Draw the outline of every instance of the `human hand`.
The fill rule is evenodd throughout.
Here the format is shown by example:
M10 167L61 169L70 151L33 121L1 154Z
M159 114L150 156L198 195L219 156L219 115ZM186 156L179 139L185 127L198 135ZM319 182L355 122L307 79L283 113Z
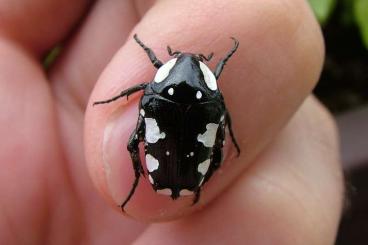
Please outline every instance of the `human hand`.
M70 34L71 29L90 4L86 1L8 1L0 3L0 11L2 18L0 40L0 95L2 114L0 121L3 146L0 150L0 157L3 169L0 174L0 202L1 206L0 235L3 244L77 244L125 244L134 241L138 244L194 244L198 243L255 244L331 244L334 240L342 202L342 182L336 135L332 121L320 105L311 97L304 101L318 79L323 57L323 47L319 29L306 3L300 0L266 1L161 1L154 4L147 1L99 1L90 9L87 17L77 31ZM234 36L240 40L239 50L226 66L219 83L233 118L234 129L242 149L240 158L233 158L230 151L222 167L203 188L202 197L198 205L190 206L191 198L181 198L173 202L167 197L155 194L147 181L142 178L134 196L126 207L127 214L141 220L150 221L182 219L162 224L144 224L128 219L109 209L94 191L84 166L82 134L84 112L86 107L85 153L92 180L109 202L120 212L117 206L127 195L134 177L130 157L124 147L137 119L137 95L103 107L92 107L91 102L109 97L132 85L152 79L155 71L142 50L132 40L130 33L137 33L162 61L167 60L166 45L170 44L173 48L189 52L216 53L213 62L221 58L232 44L227 37ZM40 61L43 53L65 37L69 38L61 57L45 77ZM103 145L105 129L109 125L114 125L111 132Z

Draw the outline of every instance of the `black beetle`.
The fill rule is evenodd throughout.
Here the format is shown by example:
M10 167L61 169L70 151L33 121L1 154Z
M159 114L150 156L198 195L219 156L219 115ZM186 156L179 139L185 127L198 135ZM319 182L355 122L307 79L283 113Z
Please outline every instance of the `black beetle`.
M212 59L213 53L206 57L202 54L183 53L179 51L172 52L171 47L167 47L169 55L175 57L164 64L157 58L152 50L144 45L135 34L134 39L145 51L153 64L158 70L153 81L148 83L143 83L124 90L119 95L107 100L95 102L94 105L109 103L123 97L144 89L144 93L140 100L138 121L135 129L132 133L128 142L127 148L130 153L135 173L135 180L129 194L121 206L122 210L135 192L140 177L144 172L139 155L139 143L144 141L148 177L153 188L157 193L168 195L173 199L183 196L194 195L193 204L197 203L200 197L201 188L221 165L225 134L225 129L227 125L233 143L240 155L240 149L233 134L230 115L225 105L223 97L217 85L217 81L227 61L235 52L240 44L234 37L234 46L218 64L213 73L203 62Z

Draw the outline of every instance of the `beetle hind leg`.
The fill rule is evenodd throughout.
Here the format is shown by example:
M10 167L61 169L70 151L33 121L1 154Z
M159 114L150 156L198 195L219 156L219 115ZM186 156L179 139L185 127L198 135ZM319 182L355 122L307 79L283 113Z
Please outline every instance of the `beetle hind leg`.
M210 164L207 172L203 177L203 178L200 183L200 185L194 192L195 195L193 199L192 205L195 205L200 199L202 186L210 179L213 174L221 165L223 158L223 153L222 151L224 138L225 136L225 125L222 123L217 133L216 138L215 145L214 145Z

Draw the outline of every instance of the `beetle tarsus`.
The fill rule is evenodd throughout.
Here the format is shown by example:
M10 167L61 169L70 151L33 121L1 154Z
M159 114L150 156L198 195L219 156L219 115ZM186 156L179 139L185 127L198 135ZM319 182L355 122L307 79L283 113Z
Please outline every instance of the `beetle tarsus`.
M134 38L137 43L142 47L147 54L149 58L152 63L157 69L161 67L163 64L156 56L154 52L149 48L138 38L137 34L134 34Z
M111 98L107 100L94 102L93 105L94 106L100 104L104 104L112 102L122 97L127 96L127 99L132 94L141 90L145 89L147 85L147 83L143 83L129 88L123 91L118 95Z
M139 177L140 179L139 171L138 174L136 172L136 177L133 183L133 185L127 197L121 206L120 206L123 213L125 213L125 207L126 205L129 201L133 195L137 186L139 182Z
M239 45L239 41L233 37L230 38L234 40L234 45L233 47L221 61L217 64L214 74L216 78L216 80L218 79L225 65L230 58L235 52L237 49Z

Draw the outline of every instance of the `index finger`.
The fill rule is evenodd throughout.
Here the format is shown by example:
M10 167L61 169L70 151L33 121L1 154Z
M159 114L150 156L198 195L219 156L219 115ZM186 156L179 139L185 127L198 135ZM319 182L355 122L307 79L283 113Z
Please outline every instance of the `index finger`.
M126 207L128 213L138 219L151 220L170 219L189 212L206 204L220 193L245 169L247 165L265 146L288 120L313 87L319 75L323 56L323 48L320 31L305 1L295 1L287 0L274 2L266 1L234 1L229 2L217 1L186 2L176 1L163 1L155 4L133 31L140 34L141 40L146 40L146 44L153 49L161 60L167 61L166 44L171 44L175 49L188 51L194 53L215 53L217 59L225 54L231 44L227 37L234 36L240 40L240 48L226 67L218 82L228 107L233 117L233 124L240 146L243 151L240 157L226 161L221 171L221 176L215 175L203 188L202 197L198 205L191 206L191 198L180 198L174 201L153 191L147 180L141 179L133 197ZM128 104L123 100L98 108L89 106L87 111L85 137L87 162L93 179L99 189L116 205L121 205L130 191L134 178L130 157L125 146L137 120L138 112L137 100L130 98ZM116 55L100 78L91 97L91 102L112 97L132 85L152 80L155 70L140 47L131 39Z

